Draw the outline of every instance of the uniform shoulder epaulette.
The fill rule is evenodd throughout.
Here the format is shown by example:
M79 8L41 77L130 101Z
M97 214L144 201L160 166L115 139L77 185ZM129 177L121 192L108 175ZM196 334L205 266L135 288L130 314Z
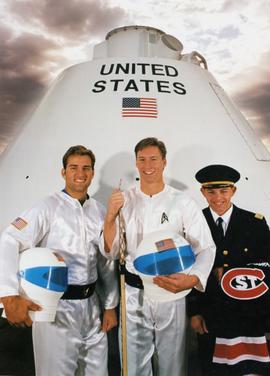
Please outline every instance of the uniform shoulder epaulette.
M264 217L262 214L256 213L255 216L255 218L262 220Z

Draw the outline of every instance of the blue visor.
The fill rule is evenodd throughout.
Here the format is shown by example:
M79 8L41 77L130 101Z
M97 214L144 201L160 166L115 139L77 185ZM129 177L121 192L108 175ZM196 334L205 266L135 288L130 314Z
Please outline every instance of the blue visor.
M63 292L67 289L68 281L68 268L64 266L59 267L51 266L42 266L38 267L35 267L22 270L19 272L20 277L33 284L46 289L53 291L59 292Z
M154 276L159 275L169 275L175 273L181 272L190 267L194 264L195 260L195 256L190 245L185 246L177 247L159 252L155 252L144 255L136 258L134 262L134 266L138 272L148 275Z

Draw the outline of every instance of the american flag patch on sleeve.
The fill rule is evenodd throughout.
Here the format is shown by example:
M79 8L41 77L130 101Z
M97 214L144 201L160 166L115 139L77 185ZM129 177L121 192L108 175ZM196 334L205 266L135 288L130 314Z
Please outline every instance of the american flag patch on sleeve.
M28 224L25 220L19 217L18 217L12 222L10 223L19 230L21 230L27 226Z

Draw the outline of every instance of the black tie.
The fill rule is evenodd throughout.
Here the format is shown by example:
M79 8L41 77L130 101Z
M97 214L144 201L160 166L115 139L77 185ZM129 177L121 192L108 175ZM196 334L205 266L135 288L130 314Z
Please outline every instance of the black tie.
M217 223L218 231L220 238L223 239L224 237L223 221L224 220L220 217L217 218Z

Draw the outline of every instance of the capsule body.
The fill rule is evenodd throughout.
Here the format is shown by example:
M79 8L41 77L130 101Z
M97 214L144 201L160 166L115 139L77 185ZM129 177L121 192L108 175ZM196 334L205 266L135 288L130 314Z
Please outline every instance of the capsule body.
M110 191L119 185L120 178L124 189L138 183L133 146L144 137L156 137L165 142L168 150L165 181L175 187L186 191L198 201L199 205L206 206L194 176L199 169L209 164L227 164L241 172L241 179L238 184L239 189L234 201L238 206L264 214L270 221L270 176L269 153L245 119L207 69L206 60L196 52L183 55L181 42L159 30L145 27L128 27L114 30L108 34L106 41L96 47L93 60L67 68L51 86L32 117L24 126L18 137L2 154L0 160L1 229L23 210L44 196L63 188L64 184L60 174L62 156L71 145L82 144L93 150L97 159L95 177L89 192L105 204Z

